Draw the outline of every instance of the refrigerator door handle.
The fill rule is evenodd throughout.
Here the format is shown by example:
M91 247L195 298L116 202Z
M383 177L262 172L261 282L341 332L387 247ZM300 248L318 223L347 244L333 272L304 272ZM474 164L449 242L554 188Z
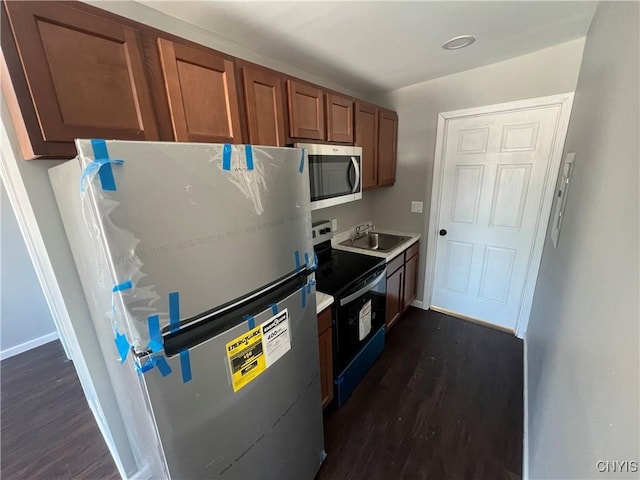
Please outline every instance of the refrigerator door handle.
M163 337L163 344L166 355L171 356L200 344L207 340L225 332L245 321L246 315L254 316L267 309L273 304L277 304L283 299L300 289L308 284L308 276L311 272L304 269L269 286L221 308L201 314L197 320L192 317L191 322L174 332L165 333Z

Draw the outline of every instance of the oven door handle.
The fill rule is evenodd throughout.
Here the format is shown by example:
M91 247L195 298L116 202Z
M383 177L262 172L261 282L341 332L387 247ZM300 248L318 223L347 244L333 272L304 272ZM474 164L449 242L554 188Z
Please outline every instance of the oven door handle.
M382 280L386 278L386 267L374 280L363 287L357 291L343 298L342 298L339 303L341 307L347 304L360 297L378 285Z

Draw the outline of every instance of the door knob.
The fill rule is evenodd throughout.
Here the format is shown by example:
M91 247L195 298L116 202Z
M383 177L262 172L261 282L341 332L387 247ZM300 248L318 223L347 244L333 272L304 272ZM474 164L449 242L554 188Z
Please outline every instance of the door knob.
M447 231L446 229L443 229L439 230L439 235L442 236L443 236L447 235Z

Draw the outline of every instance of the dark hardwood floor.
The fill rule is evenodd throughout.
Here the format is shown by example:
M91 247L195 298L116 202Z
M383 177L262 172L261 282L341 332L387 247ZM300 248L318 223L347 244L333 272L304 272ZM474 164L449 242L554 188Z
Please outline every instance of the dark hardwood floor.
M510 335L433 312L410 309L388 334L385 352L342 408L325 414L325 442L328 456L318 475L317 480L345 479L518 479L521 475L522 451L522 342ZM71 362L67 361L59 343L54 342L1 362L1 478L6 479L49 479L53 478L104 479L118 478L117 471L88 406Z
M521 479L522 452L523 396L523 342L511 335L430 311L411 308L388 333L385 351L343 407L325 415L325 443L328 456L318 475L317 480L362 478L371 479Z
M56 478L93 479L120 479L114 463L87 403L72 362L68 361L59 342L55 341L0 362L1 387L0 438L2 447L0 456L1 466L0 475L3 480L50 479Z

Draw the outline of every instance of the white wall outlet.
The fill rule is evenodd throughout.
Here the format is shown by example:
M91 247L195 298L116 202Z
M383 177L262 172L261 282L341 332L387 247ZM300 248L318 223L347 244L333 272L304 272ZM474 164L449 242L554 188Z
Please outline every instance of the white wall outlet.
M411 204L411 213L423 213L423 202L421 201L412 201Z
M338 224L337 219L332 219L331 222L331 230L334 232L336 232L338 228Z

